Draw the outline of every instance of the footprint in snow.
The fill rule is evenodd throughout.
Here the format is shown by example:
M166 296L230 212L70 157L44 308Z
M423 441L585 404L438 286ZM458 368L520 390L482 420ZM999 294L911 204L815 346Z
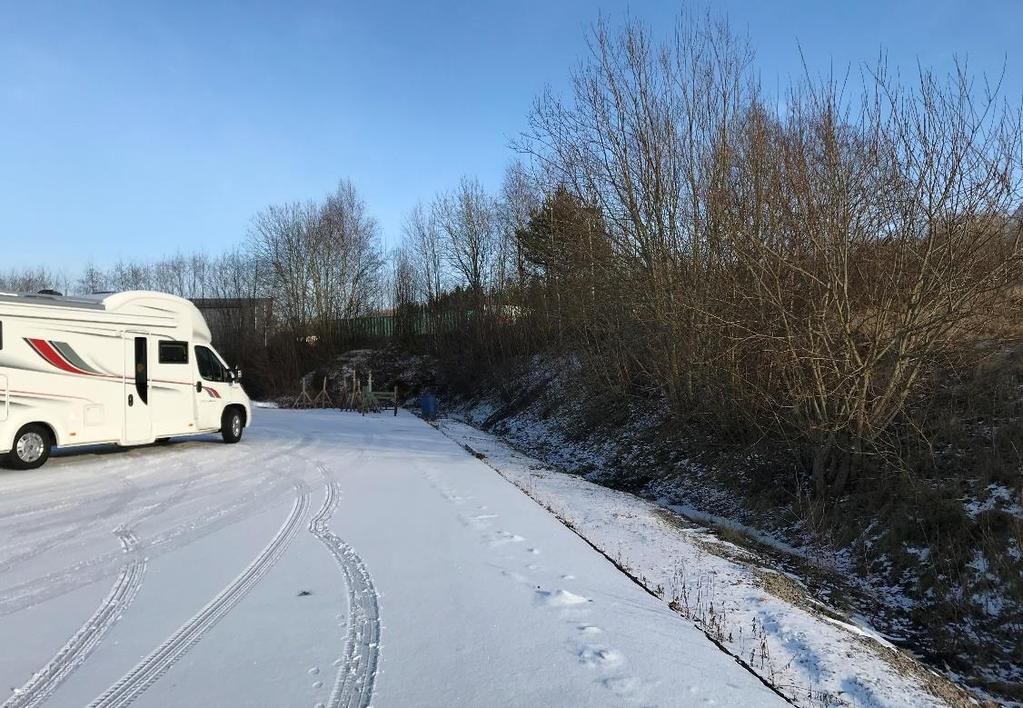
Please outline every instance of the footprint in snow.
M498 518L498 514L479 514L468 518L464 517L460 517L466 525L479 530L485 530L490 527L494 519Z
M582 648L578 653L579 662L591 668L602 668L620 664L625 659L619 651L612 649L589 646Z
M490 545L495 547L509 543L515 543L522 542L526 540L524 537L506 531L502 531L491 538Z
M591 602L591 600L587 598L563 589L551 591L536 590L537 600L543 605L559 607L566 607L577 606Z
M639 679L635 677L625 676L606 678L602 682L603 685L617 695L622 696L633 694L640 688L641 684Z
M532 548L528 548L528 552L531 554L540 554L540 550L534 547L530 547Z
M527 582L528 578L521 574L514 571L508 570L503 570L502 573L504 576L509 578L517 582Z
M578 626L578 630L582 633L591 635L603 633L603 630L599 627L592 625L583 624Z
M308 674L313 675L317 675L319 672L319 668L314 666L308 669Z

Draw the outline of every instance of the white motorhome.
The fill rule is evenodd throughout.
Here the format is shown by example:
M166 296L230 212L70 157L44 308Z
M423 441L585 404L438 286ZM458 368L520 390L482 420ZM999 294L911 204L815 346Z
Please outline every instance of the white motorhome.
M132 291L86 297L65 297L45 291L34 295L0 293L0 459L19 470L39 467L46 461L52 448L107 443L129 446L164 441L176 436L220 431L226 443L238 442L251 419L251 404L239 382L241 373L228 367L211 345L211 333L201 314L189 300L158 292Z

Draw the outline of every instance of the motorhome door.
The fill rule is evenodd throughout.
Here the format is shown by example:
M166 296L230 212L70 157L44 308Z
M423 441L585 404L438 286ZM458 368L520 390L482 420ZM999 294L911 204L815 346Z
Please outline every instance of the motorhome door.
M219 429L224 406L222 395L226 393L228 378L227 372L217 356L210 348L197 344L194 348L197 373L199 377L196 384L196 395L198 427L204 430L214 430Z
M126 333L124 341L124 443L144 443L152 441L152 413L149 404L149 344L147 335L139 333Z

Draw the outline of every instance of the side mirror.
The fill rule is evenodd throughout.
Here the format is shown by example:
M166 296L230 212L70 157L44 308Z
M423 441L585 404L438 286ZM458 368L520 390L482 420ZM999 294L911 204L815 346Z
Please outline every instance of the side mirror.
M240 381L242 378L242 372L240 368L236 368L231 371L233 381Z

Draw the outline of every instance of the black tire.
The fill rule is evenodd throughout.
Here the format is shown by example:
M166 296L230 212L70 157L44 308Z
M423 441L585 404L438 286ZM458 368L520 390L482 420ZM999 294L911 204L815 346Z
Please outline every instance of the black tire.
M233 407L225 410L222 417L222 426L221 431L222 437L225 443L232 444L237 443L241 440L244 428L244 423L242 414L238 409Z
M22 427L15 436L13 446L5 461L6 465L12 469L25 470L37 469L43 465L48 459L52 450L53 442L50 431L44 426L39 424L29 424Z

